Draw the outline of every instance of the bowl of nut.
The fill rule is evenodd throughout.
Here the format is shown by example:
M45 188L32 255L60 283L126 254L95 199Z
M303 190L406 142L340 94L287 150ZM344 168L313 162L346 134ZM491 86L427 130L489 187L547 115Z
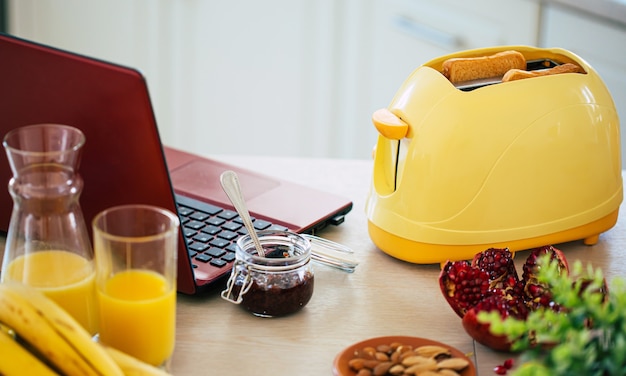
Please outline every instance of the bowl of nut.
M387 336L368 339L349 346L336 356L333 365L333 376L388 375L443 375L476 376L476 371L474 364L464 353L457 349L439 342L423 338L406 336Z

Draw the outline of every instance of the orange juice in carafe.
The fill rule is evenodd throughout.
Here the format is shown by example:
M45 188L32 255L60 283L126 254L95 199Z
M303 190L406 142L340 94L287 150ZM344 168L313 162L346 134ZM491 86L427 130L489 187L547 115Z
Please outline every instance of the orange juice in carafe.
M97 333L97 315L95 289L95 274L93 262L71 252L55 250L41 251L21 256L11 261L7 266L3 274L3 281L13 280L21 282L38 289L62 307L92 334Z
M85 138L81 131L69 126L54 124L38 124L15 129L4 136L3 143L13 174L8 186L14 203L5 245L4 257L0 277L2 281L15 280L39 289L71 314L93 335L97 332L97 314L94 281L93 253L78 200L83 186L83 181L76 172Z

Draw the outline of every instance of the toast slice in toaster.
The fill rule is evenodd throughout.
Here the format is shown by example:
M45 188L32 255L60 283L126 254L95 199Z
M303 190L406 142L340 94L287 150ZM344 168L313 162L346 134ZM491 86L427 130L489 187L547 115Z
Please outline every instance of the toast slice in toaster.
M575 64L571 63L565 63L554 67L549 69L537 70L533 71L516 69L512 69L505 73L502 79L502 82L506 82L513 81L521 79L545 76L566 73L582 73L583 71L581 67Z
M448 78L450 82L455 83L480 79L496 77L501 78L505 73L511 69L518 69L522 70L526 69L526 60L523 54L517 51L510 50L501 52L488 56L465 58L452 58L443 62L442 69L443 75Z

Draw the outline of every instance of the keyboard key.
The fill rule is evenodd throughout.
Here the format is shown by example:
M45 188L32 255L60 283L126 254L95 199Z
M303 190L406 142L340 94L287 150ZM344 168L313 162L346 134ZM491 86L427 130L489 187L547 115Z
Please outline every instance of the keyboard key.
M241 217L236 217L236 218L232 220L235 222L243 225L243 219L242 221ZM256 218L251 216L251 220L252 222L256 221Z
M221 226L221 228L232 232L235 232L242 228L242 225L235 222L227 222Z
M230 231L225 230L217 234L218 237L223 239L230 240L228 241L233 240L239 237L239 233L238 235L237 233Z
M206 225L202 222L195 221L191 221L185 224L186 229L187 228L190 228L196 230L198 230L204 227Z
M183 205L179 205L177 209L178 214L183 217L187 217L188 216L194 212L194 210L188 207L182 206Z
M217 215L217 216L226 220L232 220L237 217L238 217L238 213L234 211L229 210L225 210Z
M199 233L191 239L193 239L193 241L203 243L207 243L213 238L212 236L201 232L202 233Z
M222 231L220 227L211 225L209 225L201 229L201 232L206 233L210 235L215 235L221 231Z
M233 262L235 259L235 253L233 252L227 252L223 257L222 255L221 259L228 262Z
M206 220L205 223L215 226L220 226L226 222L226 221L220 218L216 217L212 217L212 218Z
M223 267L228 264L227 263L226 261L219 259L212 259L210 262L211 265L218 267Z
M257 230L263 230L268 228L272 225L270 222L258 219L254 222L254 228Z
M186 238L193 237L197 232L196 230L189 228L183 228L183 233Z
M199 204L197 208L198 210L206 212L212 215L215 215L219 213L224 210L224 209L217 206L206 203L199 202Z
M195 242L188 245L188 249L194 251L198 252L202 252L206 250L206 249L210 247L207 244L198 242Z
M273 224L266 230L273 230L288 231L288 228L280 225Z
M196 200L183 196L176 194L176 200L180 207L181 206L188 207L214 215L222 211L224 209L217 206Z
M220 248L214 247L209 247L204 253L211 256L211 257L218 258L226 254L226 251Z
M211 216L210 214L198 211L197 211L187 216L190 218L194 220L202 222Z
M203 254L199 254L195 257L195 261L196 260L206 263L210 261L211 261L212 258L210 256Z
M220 248L224 248L230 244L231 243L227 240L220 238L216 238L211 241L208 243L212 246Z

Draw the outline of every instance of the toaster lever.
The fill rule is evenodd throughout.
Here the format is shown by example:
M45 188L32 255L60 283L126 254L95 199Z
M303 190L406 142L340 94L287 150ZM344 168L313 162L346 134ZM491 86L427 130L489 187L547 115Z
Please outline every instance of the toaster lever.
M396 140L400 140L406 136L409 128L407 123L387 109L383 108L375 111L372 117L372 120L376 128L380 134L389 139Z

